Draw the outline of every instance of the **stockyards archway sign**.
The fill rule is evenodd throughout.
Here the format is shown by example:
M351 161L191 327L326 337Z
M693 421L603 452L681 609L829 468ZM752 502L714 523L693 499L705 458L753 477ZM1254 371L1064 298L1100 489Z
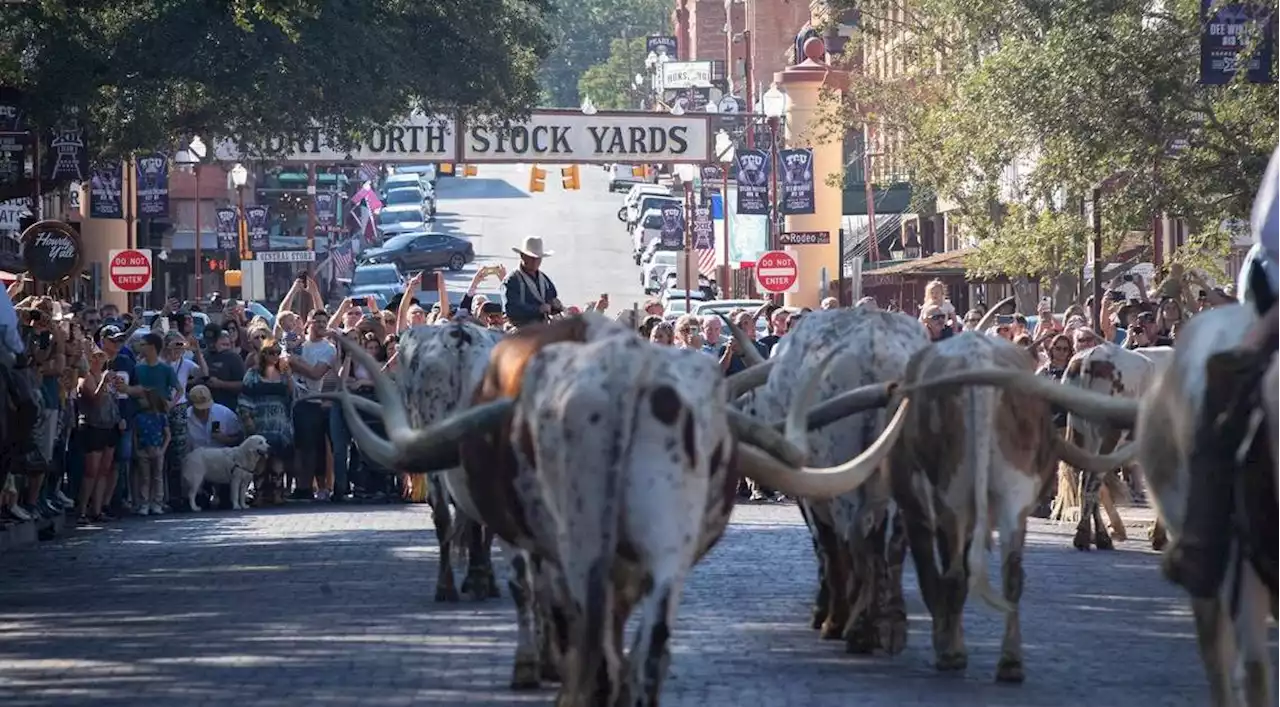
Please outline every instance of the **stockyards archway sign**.
M536 163L696 163L713 161L710 116L703 114L676 115L644 112L598 112L590 115L574 110L536 110L526 121L495 124L479 121L464 122L446 117L414 116L398 124L370 128L357 145L339 145L317 128L281 137L255 149L242 149L229 142L217 146L218 160L250 159L256 151L271 154L274 162L315 163L354 161L367 162Z

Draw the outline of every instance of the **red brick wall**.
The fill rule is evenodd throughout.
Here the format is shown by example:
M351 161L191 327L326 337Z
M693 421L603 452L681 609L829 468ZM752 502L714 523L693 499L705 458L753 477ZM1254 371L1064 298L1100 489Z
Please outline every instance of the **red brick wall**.
M677 59L682 60L687 60L691 57L690 48L691 41L689 0L678 0L672 14L672 25L677 41Z
M691 43L689 57L696 60L706 61L711 60L724 60L726 56L726 39L724 28L726 16L723 0L691 0L688 4L690 12L690 27Z
M766 90L773 81L774 74L790 64L796 35L811 18L809 3L799 0L754 0L747 4L746 18L746 28L752 31L754 73L757 87Z

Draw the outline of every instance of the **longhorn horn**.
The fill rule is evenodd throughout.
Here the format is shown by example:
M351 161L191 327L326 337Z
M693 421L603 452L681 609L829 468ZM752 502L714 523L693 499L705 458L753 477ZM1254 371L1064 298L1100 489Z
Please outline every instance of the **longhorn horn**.
M909 403L904 401L884 431L874 443L855 458L836 466L823 468L789 465L759 447L742 440L738 443L739 463L743 465L743 473L791 496L817 499L834 497L857 489L873 475L892 451L906 424ZM785 437L787 442L806 457L808 453L807 434L807 412L821 380L839 352L834 352L821 361L802 383L800 391L787 415Z
M793 497L815 499L829 499L857 489L870 478L892 451L906 425L909 402L903 401L889 424L876 442L855 458L843 464L831 468L790 467L763 450L744 441L739 441L737 447L738 461L743 474Z
M1072 467L1083 470L1103 474L1110 472L1131 462L1138 454L1138 446L1136 440L1130 440L1107 455L1090 452L1073 443L1068 440L1055 436L1053 440L1055 451L1062 460Z
M367 414L377 415L381 419L382 411L382 407L374 401L361 397L353 396L353 404L356 409ZM341 403L343 398L343 394L336 392L326 392L322 393L312 394L309 398L314 399L329 400Z
M740 354L748 367L752 367L764 364L766 360L756 347L754 341L724 313L720 311L719 316L731 333L737 345Z
M1013 390L1038 397L1085 418L1102 421L1128 428L1134 427L1140 404L1137 399L1108 395L1059 383L1050 378L1036 375L1030 371L1004 368L985 368L963 371L930 380L922 381L902 387L897 393L905 396L917 391L949 385L987 385Z
M810 431L819 429L842 419L865 411L883 408L889 406L899 383L893 382L867 385L842 393L811 408L807 414L807 427ZM775 428L781 427L783 423L775 423Z
M995 316L998 310L1002 307L1016 300L1016 296L1009 296L990 307L972 331L980 333L985 332L987 327Z
M736 438L749 443L763 450L776 459L792 467L801 467L805 461L803 452L790 443L775 426L754 417L732 407L725 407L729 424Z
M374 381L388 438L382 440L356 413L354 397L343 391L343 411L353 435L363 452L367 445L374 460L385 464L379 457L389 459L391 464L423 473L447 471L460 465L458 445L467 436L496 428L505 420L514 402L509 398L503 398L467 408L425 429L415 430L410 427L407 411L394 384L367 352L346 337L338 337L339 343L355 362L366 370L375 370Z
M777 359L771 359L760 364L761 365L752 366L728 376L727 381L729 389L729 398L733 400L748 392L765 384L773 367L777 363Z

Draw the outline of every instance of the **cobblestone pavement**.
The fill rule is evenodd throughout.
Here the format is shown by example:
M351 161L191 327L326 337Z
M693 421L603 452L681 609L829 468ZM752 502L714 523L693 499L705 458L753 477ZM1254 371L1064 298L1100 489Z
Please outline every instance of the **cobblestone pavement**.
M432 602L437 554L427 507L295 507L271 511L130 520L0 556L0 705L356 705L550 704L552 692L514 693L507 690L515 634L510 599L449 605ZM965 618L971 662L966 676L941 675L932 670L927 617L910 571L907 581L911 627L909 649L897 658L847 656L839 642L821 642L806 624L816 574L809 541L795 506L743 505L724 539L693 575L684 594L664 704L685 706L970 705L1201 705L1207 700L1186 604L1158 574L1156 556L1133 539L1111 554L1072 551L1066 530L1037 520L1030 537L1023 616L1028 681L1019 688L993 685L1000 621L987 609L972 605Z

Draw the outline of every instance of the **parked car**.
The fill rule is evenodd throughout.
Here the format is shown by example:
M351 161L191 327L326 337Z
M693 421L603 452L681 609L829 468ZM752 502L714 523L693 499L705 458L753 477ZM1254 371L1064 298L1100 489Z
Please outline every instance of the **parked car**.
M696 292L701 292L703 300L713 300L715 295L714 288L711 286L710 281L705 275L698 274L698 286ZM678 274L676 270L672 268L665 273L663 281L662 290L671 291L678 288L677 278Z
M416 185L396 186L385 190L382 195L385 208L398 205L415 205L421 207L429 215L434 215L436 211L434 192L429 192Z
M428 164L404 165L395 166L395 174L413 173L418 175L420 179L424 180L434 188L438 180L439 172L435 164L426 163Z
M643 176L636 176L632 170L640 165L620 164L612 164L607 167L607 171L609 178L609 190L611 193L622 189L627 189L636 184L640 184L651 183L651 181L656 181L656 174L653 180L647 179Z
M660 290L667 271L676 269L678 255L676 251L659 251L653 253L648 263L644 265L641 275L641 283L646 294L651 294Z
M380 247L361 252L360 261L372 263L394 263L403 271L431 270L446 267L456 272L475 259L474 246L465 239L441 233L418 232L400 234L389 239Z
M349 288L348 296L361 297L370 295L381 297L382 301L390 301L395 295L403 292L406 288L407 281L403 273L395 263L362 263L356 267Z
M416 186L426 192L434 191L431 183L420 174L409 172L403 172L397 171L397 172L385 178L382 187L383 191L385 191L396 188Z
M381 228L393 224L416 223L424 223L430 220L427 211L422 204L396 204L394 205L385 205L375 216L375 226Z
M634 219L641 199L648 196L658 196L672 198L676 198L672 193L669 187L655 184L640 184L632 187L625 197L616 217L625 224Z
M641 197L636 207L629 210L627 217L627 228L630 232L650 210L656 210L660 212L664 206L675 205L683 207L684 203L682 198L652 194L646 194Z
M643 265L646 258L647 252L656 248L655 243L660 244L663 221L661 211L656 209L647 210L632 230L633 259L637 265Z
M685 306L686 298L686 291L682 289L668 289L663 292L661 299L665 318L673 319L688 312ZM705 296L703 292L696 290L688 292L688 298L692 304L705 301Z

